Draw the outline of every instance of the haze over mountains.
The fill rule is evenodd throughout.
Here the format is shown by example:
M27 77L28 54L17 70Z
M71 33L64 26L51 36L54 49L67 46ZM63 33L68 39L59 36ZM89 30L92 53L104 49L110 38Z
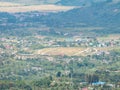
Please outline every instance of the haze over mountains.
M99 3L108 3L106 2L112 3L116 3L120 2L120 0L61 0L59 1L55 4L66 5L70 6L68 5L73 6L73 5L76 6L91 6L92 4Z
M70 27L72 27L69 29L73 29L73 30L68 33L75 33L75 34L77 33L73 31L75 26L78 30L79 28L78 32L83 31L91 32L100 33L120 33L119 22L120 24L120 0L80 0L63 0L59 1L53 0L54 4L52 3L52 5L22 5L17 0L11 1L10 0L8 1L12 3L15 5L14 3L17 2L19 3L16 5L21 5L21 6L10 7L8 6L4 7L0 7L1 13L3 9L4 10L8 12L21 12L21 14L10 14L2 13L0 14L1 16L0 18L7 18L7 24L8 25L12 23L18 26L8 26L1 25L1 30L9 27L12 29L13 27L18 29L19 27L19 23L23 23L22 24L27 22L30 26L30 23L38 25L37 23L43 24L50 28L50 32L56 34L58 33L55 33L60 31L62 33L64 33L68 31L64 30L65 28ZM55 10L59 10L63 11L66 10L66 12L50 13L50 12ZM92 27L96 27L89 30L91 31L84 29L82 30L83 27L91 28ZM45 3L43 4L48 4L48 2L52 2L53 1L48 0L44 1ZM27 0L23 1L20 2L22 3L29 2L27 3L31 2ZM46 11L50 11L47 13L42 13L40 12L45 10ZM25 10L26 13L24 13L20 10ZM95 29L99 27L102 29ZM32 2L38 2L36 0ZM77 8L72 7L75 6L77 7ZM29 11L33 11L34 12L29 12ZM80 7L78 8L78 4ZM7 0L3 0L5 1L7 1ZM62 29L64 31L61 31ZM36 3L32 3L34 4ZM42 4L41 2L40 4ZM7 8L9 9L6 9Z
M29 5L38 4L53 4L59 1L60 0L0 0L0 1L4 2L8 2L17 3Z
M120 0L0 0L0 12L22 12L37 11L65 11L70 10L76 7L75 6L77 6L76 9L79 5L79 7L87 7L92 6L96 4L105 4L106 2L106 5L111 5L120 3ZM66 6L74 6L74 7L64 7ZM44 5L46 6L43 6ZM55 5L57 6L54 6Z
M76 6L86 5L90 5L94 3L107 2L117 3L120 2L120 0L0 0L0 1L4 2L8 2L17 3L29 5L38 4L38 5L43 4L53 4L66 5L74 6L78 5Z
M14 3L4 2L0 2L0 7L1 5L0 10L0 12L7 12L11 13L24 12L38 11L45 12L54 12L65 11L70 10L76 7L70 6L64 6L50 5L23 5Z
M3 12L21 12L36 11L55 11L53 10L64 11L71 10L71 9L75 8L76 5L78 9L78 5L80 7L88 7L92 6L96 4L105 4L106 2L106 5L111 5L120 3L120 0L0 0L0 11ZM64 7L66 6L70 6L68 7ZM71 6L75 6L74 7L70 7ZM57 6L52 6L55 5ZM43 6L44 5L46 6Z

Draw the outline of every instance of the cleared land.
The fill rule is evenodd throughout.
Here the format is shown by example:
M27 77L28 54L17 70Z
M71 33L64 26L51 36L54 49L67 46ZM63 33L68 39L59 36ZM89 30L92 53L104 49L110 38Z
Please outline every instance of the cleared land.
M73 47L60 47L56 48L48 48L37 50L36 49L34 54L45 55L51 55L55 56L60 55L60 56L64 55L71 56L80 56L83 55L81 56L91 55L96 53L96 54L101 51L107 51L116 50L116 48L120 48L120 47L110 47L96 48L87 48Z
M60 47L56 48L47 48L39 50L37 50L36 49L35 54L46 55L66 55L71 56L77 53L85 50L87 48L73 48L75 47L71 48L73 47L68 48L66 47L67 48L63 47Z
M27 5L21 5L12 3L8 3L4 2L5 3L1 2L0 3L0 12L8 12L12 13L23 12L38 11L46 11L47 12L56 11L54 12L59 11L65 11L75 8L75 7L68 6L64 6L50 5L31 5L25 6Z
M16 6L20 6L22 5L14 3L4 2L0 2L0 7L11 7Z

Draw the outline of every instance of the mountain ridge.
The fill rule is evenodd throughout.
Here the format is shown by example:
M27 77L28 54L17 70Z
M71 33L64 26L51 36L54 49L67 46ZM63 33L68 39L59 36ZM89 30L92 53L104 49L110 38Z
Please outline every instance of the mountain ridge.
M70 10L66 12L50 13L52 12L46 13L36 11L32 12L17 13L13 14L3 13L5 14L0 13L1 19L4 18L6 18L7 22L6 26L5 26L1 24L1 31L3 31L7 29L9 30L13 29L12 31L17 28L21 28L20 25L26 23L30 23L34 24L32 25L33 27L38 25L39 27L38 23L46 26L49 27L49 31L47 32L43 30L43 31L39 33L41 33L46 35L53 34L59 35L58 34L57 32L61 33L63 36L64 32L68 32L66 30L66 28L70 27L69 28L73 30L68 33L73 34L77 34L76 32L84 31L86 33L94 32L98 34L103 33L103 34L107 33L120 33L119 22L120 24L120 4L118 3L114 4L101 3L97 4L92 5L94 6L88 7L83 7L75 9ZM91 27L100 27L103 29L99 29L99 30L95 28L91 29ZM83 27L88 27L89 30L87 30ZM12 22L13 26L11 26L11 24ZM28 26L24 26L25 28ZM73 31L76 30L77 28L77 31ZM23 32L25 32L24 30Z
M87 6L91 5L95 3L100 3L104 2L115 3L119 3L120 1L120 0L0 0L0 2L6 2L17 3L27 5L33 5L37 4L35 5L48 4L54 4L59 5L72 6L86 6L87 4Z

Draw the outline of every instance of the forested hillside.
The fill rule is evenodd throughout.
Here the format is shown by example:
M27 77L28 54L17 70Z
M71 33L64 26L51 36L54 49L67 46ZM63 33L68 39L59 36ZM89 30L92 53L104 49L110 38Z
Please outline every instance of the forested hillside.
M91 6L87 7L81 7L65 12L52 13L48 12L35 12L17 13L13 14L5 13L0 13L1 22L0 28L1 26L1 30L5 30L8 29L12 31L13 30L16 28L18 29L20 26L20 24L24 24L26 23L27 25L22 27L28 28L27 27L31 25L29 23L33 24L30 26L33 27L38 25L39 27L39 24L44 25L45 25L50 28L50 31L55 34L54 31L59 32L60 27L61 29L65 30L63 29L69 27L75 28L73 27L80 28L89 28L88 30L85 31L90 31L96 33L102 34L109 33L120 33L119 22L120 24L120 3L113 4L105 3L96 3ZM5 20L6 25L3 25L3 23L2 19L6 19ZM68 33L73 33L74 31L75 30L70 30L72 31ZM90 28L91 27L95 27L96 28L90 29ZM99 27L101 29L95 29ZM81 29L77 30L79 31L83 30ZM55 29L58 28L59 28L59 29ZM7 28L6 26L7 24ZM61 30L60 32L62 32Z

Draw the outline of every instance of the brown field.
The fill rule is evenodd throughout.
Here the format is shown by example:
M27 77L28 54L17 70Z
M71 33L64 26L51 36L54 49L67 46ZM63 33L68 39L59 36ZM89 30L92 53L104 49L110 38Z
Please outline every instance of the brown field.
M13 7L18 6L22 6L22 5L14 3L4 2L0 2L0 7L11 7L15 6Z
M66 11L74 8L76 7L70 6L64 6L50 5L27 5L29 6L23 5L10 3L0 2L0 12L8 12L12 13L23 12L38 11L44 11L48 12L52 11L56 12L57 11Z
M36 49L35 54L46 55L61 55L74 56L74 54L78 53L86 49L84 48L76 48L72 47L74 48L70 47L60 47L56 48L47 48L39 50L37 50Z
M87 48L73 47L58 47L56 48L48 48L37 50L35 50L34 54L41 55L51 55L55 56L60 55L61 56L65 55L70 56L82 56L91 55L96 53L100 51L109 51L114 50L119 48L120 50L120 47L110 47L96 48Z

